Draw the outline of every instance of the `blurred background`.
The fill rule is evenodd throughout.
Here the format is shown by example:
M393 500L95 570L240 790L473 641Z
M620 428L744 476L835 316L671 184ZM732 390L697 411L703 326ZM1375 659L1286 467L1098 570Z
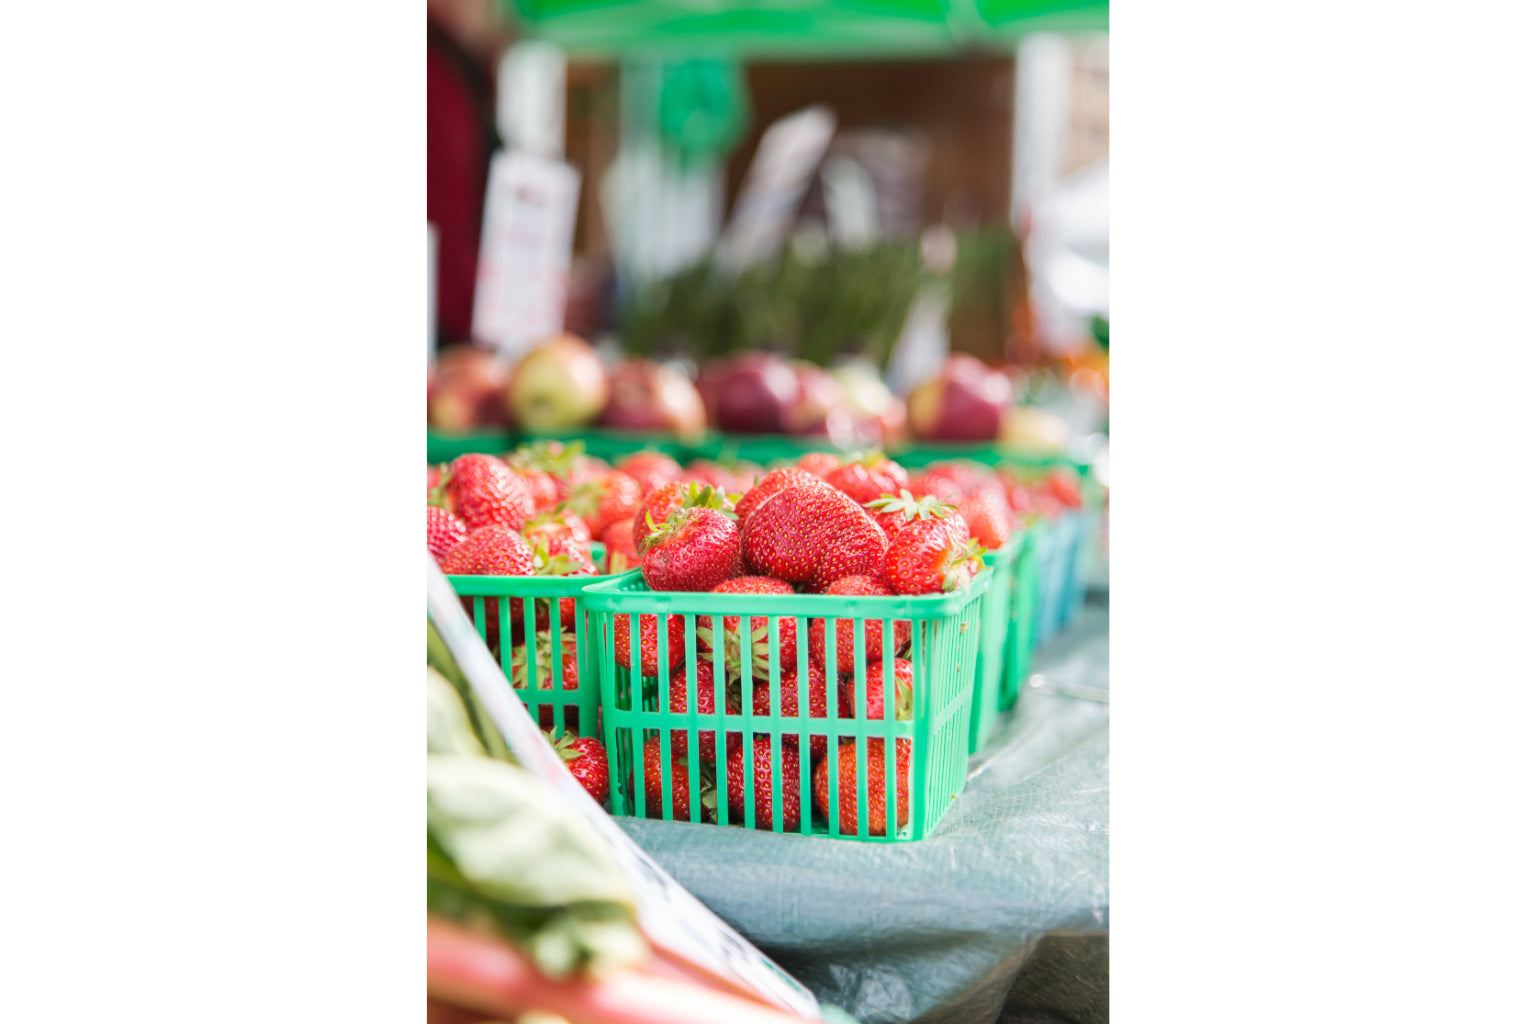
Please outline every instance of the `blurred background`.
M1018 452L1095 459L1106 448L1108 423L1108 5L990 0L737 4L714 0L428 0L428 222L434 309L429 330L429 426L442 437L488 431L538 433L587 427L682 436L787 434L833 448L989 441ZM521 363L562 331L592 344L605 370L601 388L568 366L550 375L567 402L508 388Z

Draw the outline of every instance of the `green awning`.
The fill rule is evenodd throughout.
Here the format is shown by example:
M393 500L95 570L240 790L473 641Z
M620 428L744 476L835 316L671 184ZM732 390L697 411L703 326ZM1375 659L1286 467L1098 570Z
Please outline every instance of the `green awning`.
M1108 26L1108 0L791 0L746 4L723 0L508 0L533 36L554 42L573 55L610 56L628 53L714 52L763 58L939 56L973 48L1006 49L1019 37L1033 31L1105 30Z

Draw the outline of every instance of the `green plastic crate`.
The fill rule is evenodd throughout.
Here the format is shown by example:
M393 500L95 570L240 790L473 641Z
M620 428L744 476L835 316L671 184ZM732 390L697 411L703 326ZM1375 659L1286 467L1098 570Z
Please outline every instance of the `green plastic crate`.
M1015 706L1021 687L1029 676L1036 646L1036 608L1039 597L1039 551L1043 538L1052 528L1050 522L1041 520L1030 524L1021 531L1021 546L1018 558L1014 565L1014 583L1011 596L1010 621L1004 656L1004 668L998 692L998 709L1005 711Z
M610 762L611 812L634 817L644 813L642 746L649 736L662 735L662 751L671 751L674 737L687 736L689 821L704 823L700 744L690 739L701 731L714 731L713 752L719 782L717 826L729 825L724 782L729 733L770 735L772 779L782 779L786 738L808 754L813 736L829 737L829 754L844 737L853 739L857 764L854 828L823 820L815 813L812 758L800 757L797 784L800 810L798 827L786 827L782 787L775 785L770 809L746 800L744 825L778 831L878 842L912 841L927 837L964 786L971 706L984 599L993 583L994 571L985 568L967 587L950 594L906 597L831 597L820 595L735 595L650 592L637 571L586 585L586 608L597 623L604 736ZM770 715L753 715L749 694L741 713L729 712L725 663L717 661L710 676L701 678L698 627L702 622L717 650L723 642L725 615L739 615L737 641L747 649L751 617L767 617L768 637L779 637L780 620L793 620L797 642L798 716L781 714L781 670L776 659L769 658ZM808 715L807 674L810 618L823 618L829 655L835 647L836 617L852 619L856 637L863 635L865 621L882 621L883 719L866 717L867 673L863 645L855 644L853 717L838 717L836 696L829 694L829 718ZM640 636L641 617L682 617L687 712L670 712L670 674L642 676L638 643L632 643L629 665L615 661L614 619L628 615L631 639ZM895 622L912 623L913 717L896 721L892 709ZM870 740L883 741L885 815L871 826L867 768ZM911 743L907 824L898 822L896 739ZM672 757L662 756L661 817L674 817ZM715 714L701 714L696 703L699 685L715 686ZM657 635L658 665L669 665L673 654L666 627ZM836 772L829 772L829 805L836 811L843 805Z
M890 458L907 468L920 468L933 463L963 460L970 460L990 466L1015 466L1027 469L1046 470L1057 468L1070 468L1085 478L1091 470L1091 464L1062 455L1030 455L1012 452L998 446L997 442L957 443L927 442L891 451Z
M586 737L601 737L599 684L596 660L599 645L595 620L584 604L583 588L594 581L614 578L609 576L492 576L447 575L448 582L467 605L466 610L482 640L487 640L511 686L541 727L553 728L556 739L570 731ZM536 643L529 660L526 637L535 635L539 607L546 608L551 626L549 655L544 657ZM577 689L562 688L567 659L577 657ZM547 672L554 685L546 690L528 684ZM560 598L573 598L574 616L563 615L560 605ZM574 729L567 730L568 709L574 709ZM602 546L594 543L594 560L601 561ZM525 665L515 664L514 654L521 651Z
M504 430L480 430L464 433L450 433L438 431L429 428L427 432L427 462L434 465L449 462L461 455L471 453L499 454L512 450L517 443L514 435Z
M994 581L983 601L982 614L983 639L978 652L969 733L969 751L974 753L985 743L996 723L1000 706L1000 691L1008 667L1009 639L1014 628L1014 598L1025 541L1024 531L1015 530L1003 547L984 555L984 563L994 569Z
M659 451L683 463L693 457L696 446L682 442L674 435L629 432L593 428L544 433L493 431L478 431L461 434L442 433L428 428L428 463L435 464L451 461L459 455L473 452L498 455L506 453L525 443L546 440L558 440L568 443L581 440L586 453L611 462L628 454L648 448ZM701 444L709 445L708 437Z
M782 435L714 434L692 447L695 457L717 460L725 457L766 466L779 461L795 461L808 452L846 453L828 438Z

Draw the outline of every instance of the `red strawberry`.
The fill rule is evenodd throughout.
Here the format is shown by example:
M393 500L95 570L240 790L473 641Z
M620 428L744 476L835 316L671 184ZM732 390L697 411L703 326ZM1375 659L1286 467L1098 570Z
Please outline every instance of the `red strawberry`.
M551 555L566 554L578 554L589 559L591 535L583 519L570 510L551 510L537 515L523 527L523 535L535 547L542 542Z
M953 511L955 507L940 502L938 498L930 494L915 498L910 490L902 488L899 495L885 494L865 505L872 512L876 522L885 532L889 538L914 519L943 517Z
M606 573L616 573L639 565L639 554L633 539L632 520L621 520L610 525L603 533L602 540L606 550Z
M912 522L891 539L884 566L886 583L897 593L912 594L947 592L967 583L981 570L981 553L975 542L961 537L952 517L948 519L923 519Z
M564 501L568 500L576 489L583 484L600 480L611 471L611 467L603 460L583 454L578 450L566 465L550 470L555 479L559 500ZM570 448L578 448L573 444Z
M655 451L640 451L627 456L616 463L615 468L629 476L637 483L642 494L648 493L663 484L680 478L683 472L681 466L671 457Z
M560 477L568 477L582 451L579 443L569 447L558 441L542 441L523 445L506 456L506 461L526 482L535 500L536 507L540 512L549 510L565 497Z
M553 475L537 470L514 470L532 498L536 512L544 512L553 508L559 501L559 491Z
M828 484L846 493L862 506L886 494L895 494L908 483L908 475L904 469L876 451L856 457L826 475L825 479Z
M837 754L838 779L839 827L841 834L857 834L860 797L858 785L858 755L854 739L839 742ZM867 791L864 795L869 836L886 835L885 756L884 740L866 740L866 767ZM896 748L897 829L905 827L909 821L911 741L898 738ZM813 781L813 794L817 810L830 820L829 767L833 759L829 756L816 766Z
M1077 509L1082 507L1083 501L1080 483L1076 476L1064 470L1054 470L1046 477L1045 484L1047 493L1062 505L1068 508Z
M773 576L791 583L807 583L814 587L823 587L845 575L879 573L887 542L885 535L863 508L842 492L821 483L789 486L768 499L746 520L742 533L742 549L747 569L755 574Z
M666 788L662 778L661 735L654 735L644 741L642 756L645 815L651 818L662 818L664 811L663 795ZM691 821L691 799L688 756L684 755L671 758L672 820ZM701 769L701 789L705 790L701 800L704 808L701 812L701 820L708 820L707 813L713 797L713 788L707 784Z
M754 576L740 576L717 585L711 592L723 594L795 594L794 588L784 581L770 577ZM747 659L751 664L750 675L766 679L769 667L769 619L765 616L751 616L749 624L750 648ZM722 650L720 657L733 675L744 675L739 628L739 615L724 615L721 620ZM780 619L777 657L782 667L786 669L796 664L797 654L795 631L795 618ZM701 617L697 622L698 649L708 654L714 650L713 622Z
M599 572L584 548L553 554L541 544L535 547L536 566L534 574L549 576L595 576ZM558 598L560 628L575 628L575 596ZM549 598L535 599L536 629L543 630L550 628L549 617ZM521 614L521 601L513 605L513 615Z
M471 531L494 524L517 530L534 514L534 502L524 483L502 460L490 455L472 453L459 456L454 460L441 484L442 497L446 507L460 517Z
M712 662L700 658L695 667L697 712L702 716L716 714L715 671ZM670 712L677 715L688 714L687 689L687 668L685 664L674 672L669 682L668 707ZM701 763L713 763L716 758L716 735L713 729L698 731ZM727 677L725 686L727 714L740 714L739 684ZM672 744L674 756L686 755L688 748L688 737L674 730ZM740 733L727 733L727 747L740 742Z
M468 531L463 522L444 508L427 505L427 519L428 549L440 566L445 555L468 535Z
M624 473L613 471L594 481L588 481L577 488L567 500L570 507L578 513L586 523L592 536L601 536L608 526L615 522L628 519L638 511L642 495L639 484Z
M429 495L439 487L440 482L444 467L437 465L429 465L427 471L427 488Z
M964 499L958 510L968 526L969 536L975 539L981 547L990 550L1001 548L1011 536L1010 511L1005 502L1000 508L996 501L983 497Z
M785 742L781 746L779 779L774 778L772 741L767 735L756 735L752 742L753 808L756 829L772 830L774 826L773 798L776 790L781 800L782 826L785 831L798 829L800 825L800 784L798 751ZM727 804L730 823L746 824L745 743L727 751Z
M467 537L447 553L442 560L443 571L449 574L491 576L532 575L535 569L535 553L526 540L513 529L500 525L490 525L471 530Z
M733 516L717 509L704 507L687 507L673 513L659 531L648 537L642 551L642 574L648 587L654 591L707 591L741 573L740 534Z
M734 510L724 491L707 484L702 486L694 481L671 481L645 494L634 518L632 529L633 544L637 551L643 550L645 539L662 526L673 512L684 507L707 507L730 511Z
M807 452L796 461L795 466L823 479L841 466L842 460L835 454L827 452Z
M911 662L901 658L893 658L893 693L896 720L911 720L913 716L913 697L914 671ZM872 720L883 719L885 706L883 661L876 660L866 664L866 690L865 717ZM855 717L853 709L857 707L857 680L851 676L844 684L845 690L842 705L842 717Z
M827 677L818 665L812 663L807 666L806 690L807 694L807 718L824 719L828 718L828 688ZM792 670L782 672L780 679L780 715L790 717L799 717L798 693L799 689L798 673ZM772 679L763 678L756 682L753 689L752 714L766 716L772 714ZM813 736L809 738L812 758L820 758L826 754L827 741L825 736ZM784 735L785 748L793 747L798 750L799 736Z
M577 736L567 733L558 740L550 741L572 775L598 804L606 807L609 800L609 771L606 751L601 741L594 738Z
M553 689L554 659L553 643L549 632L536 632L531 669L528 649L525 644L512 649L510 660L510 681L514 690L530 688L530 674L534 688L541 690ZM566 631L561 638L561 674L562 690L577 690L580 686L579 659L575 635ZM554 717L552 708L546 704L538 707L538 724L543 729L552 729ZM566 707L564 718L566 732L574 731L579 725L579 711L574 707ZM520 614L520 609L514 607L513 616Z
M820 478L802 469L795 467L785 467L770 472L742 496L735 504L735 510L741 522L745 524L752 512L781 490L794 485L825 484Z
M752 476L742 474L739 468L733 469L705 459L696 459L683 468L682 482L694 481L700 484L715 487L724 493L741 493L752 485Z
M893 592L882 577L873 575L855 575L837 579L822 592L830 595L857 596L892 596ZM855 652L854 619L836 619L835 632L836 640L835 663L827 668L834 675L855 671ZM879 663L883 656L883 621L876 619L865 619L864 644L866 667ZM826 652L825 621L819 618L809 621L809 644L813 664L824 665ZM905 619L894 622L893 639L893 653L903 652L911 639L911 623Z
M658 676L659 642L655 615L642 615L640 619L640 666L642 676ZM630 670L632 660L630 615L621 613L613 615L615 662L621 669ZM667 615L668 673L676 668L684 659L684 619L680 615Z

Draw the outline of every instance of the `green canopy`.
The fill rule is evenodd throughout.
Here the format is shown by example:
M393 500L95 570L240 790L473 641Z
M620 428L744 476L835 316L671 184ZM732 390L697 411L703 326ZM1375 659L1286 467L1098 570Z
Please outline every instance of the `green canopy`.
M1018 37L1033 31L1105 30L1108 26L1108 0L777 0L746 4L728 0L508 0L535 37L547 39L575 55L611 56L626 53L668 53L712 51L748 57L829 57L937 56L971 48L1009 48Z

